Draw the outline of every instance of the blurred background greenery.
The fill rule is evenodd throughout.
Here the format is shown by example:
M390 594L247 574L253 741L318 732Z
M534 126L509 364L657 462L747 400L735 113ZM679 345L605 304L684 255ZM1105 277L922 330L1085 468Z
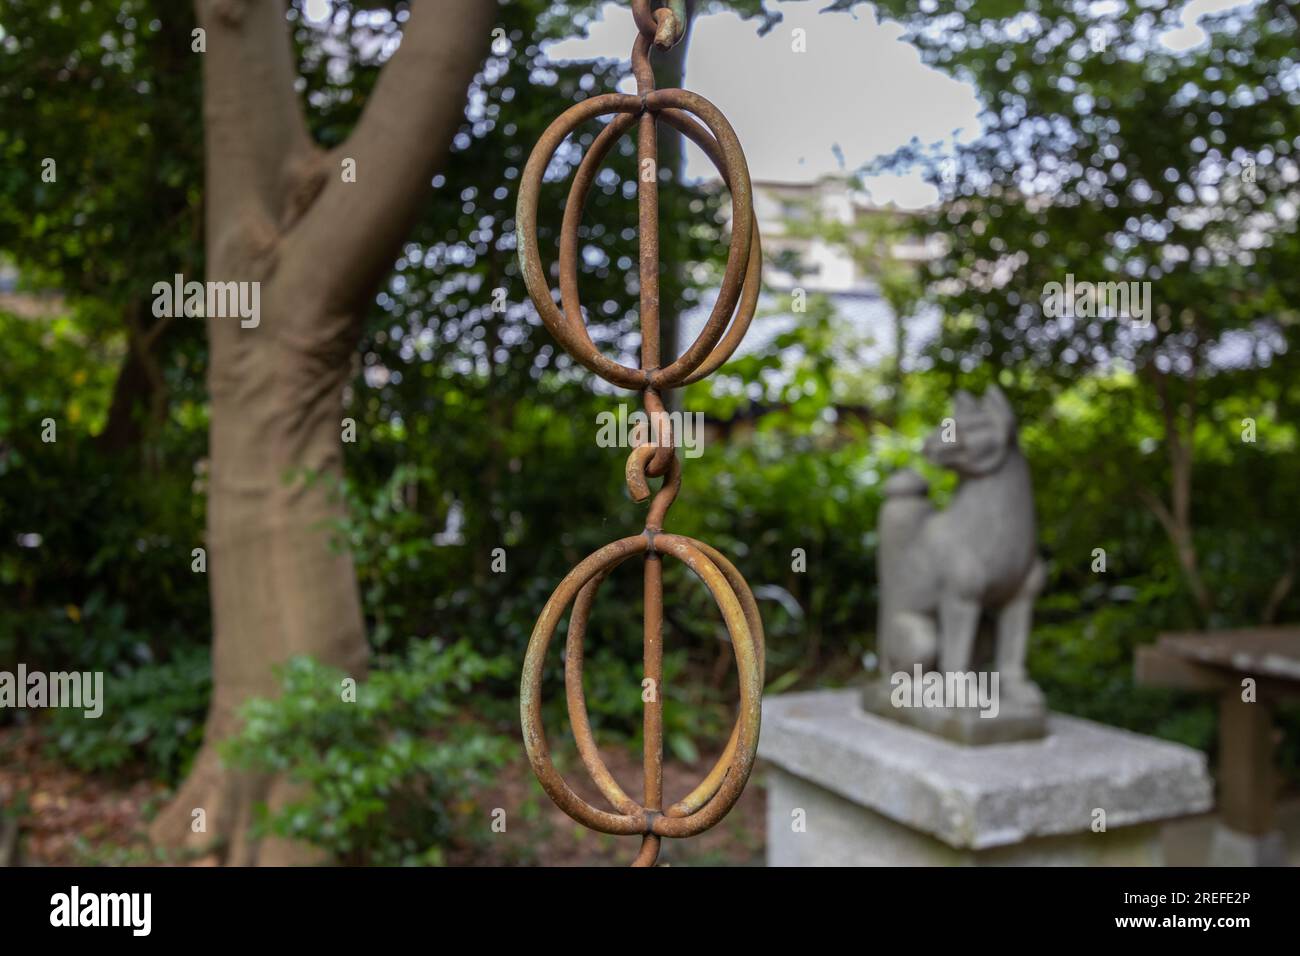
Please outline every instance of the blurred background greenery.
M943 201L930 212L838 231L829 223L802 224L871 268L901 327L928 308L942 318L920 361L856 361L874 337L815 295L798 322L683 394L680 405L720 427L701 458L688 460L670 526L728 553L758 593L768 637L768 692L852 681L873 649L876 607L874 522L884 476L917 461L920 437L946 414L952 389L1000 383L1019 411L1051 581L1038 606L1030 666L1054 708L1212 750L1216 716L1209 700L1134 688L1133 649L1162 631L1297 619L1297 324L1295 16L1292 4L1250 3L1208 26L1211 42L1189 52L1124 56L1164 15L1158 5L1122 3L1095 17L1083 3L886 2L877 11L902 22L928 62L973 84L990 113L985 134L959 152L953 176L920 143L878 161L876 169L924 168ZM517 669L537 614L564 573L587 553L638 528L643 512L624 492L622 455L594 443L596 414L620 402L562 355L525 301L509 237L519 168L546 124L576 98L613 87L625 64L547 61L540 42L583 33L594 6L520 0L498 10L509 43L493 52L477 85L478 100L392 276L372 307L344 415L356 420L356 442L346 445L348 521L332 531L355 554L377 671L348 710L307 661L288 668L284 698L256 705L230 759L294 772L313 794L260 825L308 840L345 862L440 862L455 795L517 761ZM184 55L191 25L185 5L129 0L49 11L47 3L12 2L0 16L0 253L16 284L0 301L0 664L108 671L108 707L98 722L55 710L39 727L51 758L84 772L177 781L198 746L209 686L207 584L190 566L203 537L206 420L202 323L177 323L150 340L140 311L154 280L202 271L198 59ZM667 741L688 762L723 738L735 689L719 617L704 589L668 567ZM635 223L630 139L613 156L584 217L583 295L607 352L635 349L635 288L628 280ZM588 636L588 701L601 739L637 743L640 718L640 576L627 568L605 584ZM368 20L357 11L339 44L298 16L295 34L314 134L328 146L349 130L379 69ZM1117 340L1113 323L1048 329L1036 297L1046 280L1123 271L1154 281L1158 335L1135 345ZM685 312L707 295L725 249L725 207L716 185L688 183L663 191L663 261L703 263L667 291ZM879 250L908 233L941 240L940 254L904 269ZM37 157L56 152L80 164L57 190L41 184ZM1258 157L1256 187L1206 189L1207 166L1239 183L1242 152ZM1111 57L1066 55L1096 21L1111 30ZM565 184L544 191L542 248L553 248ZM1284 766L1300 778L1297 714L1285 711ZM1232 334L1248 337L1247 361L1216 365L1214 350ZM1025 8L1043 25L1029 40L1003 28ZM558 653L552 656L551 726L561 726ZM995 265L1023 254L1007 280L979 282ZM772 21L756 4L733 4L759 27ZM503 285L510 306L494 313L488 293ZM43 419L59 422L57 444L41 442ZM1184 479L1191 497L1185 517L1173 503ZM1255 442L1241 441L1244 418L1258 423ZM1094 548L1107 551L1106 573L1093 572ZM789 313L789 299L772 295L767 311ZM492 570L493 549L505 548L505 572ZM792 551L805 550L807 571L793 570ZM933 473L940 499L952 483Z

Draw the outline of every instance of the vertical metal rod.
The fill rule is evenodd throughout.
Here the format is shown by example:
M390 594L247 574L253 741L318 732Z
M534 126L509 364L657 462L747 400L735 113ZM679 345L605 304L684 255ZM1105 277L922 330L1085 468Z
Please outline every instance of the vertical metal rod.
M637 180L639 215L639 262L641 349L641 368L649 370L657 369L660 364L659 283L658 186L657 133L655 115L647 110L639 118Z
M660 366L658 188L658 159L656 117L647 109L639 118L637 161L641 359L641 369L654 370ZM644 658L643 687L643 726L644 808L655 815L663 809L663 705L662 701L663 613L662 562L654 550L648 550L644 562ZM658 838L649 833L636 862L651 866L658 853ZM654 84L646 62L638 77L638 92L645 95ZM651 414L662 408L658 393L647 389L643 399ZM659 448L655 456L658 463L666 465L666 456L672 450ZM651 435L658 435L656 423Z
M662 560L657 553L647 552L644 567L645 612L644 617L644 679L650 681L648 689L643 684L644 714L644 768L645 772L644 809L657 812L662 810L663 792L662 766L663 760L663 609Z

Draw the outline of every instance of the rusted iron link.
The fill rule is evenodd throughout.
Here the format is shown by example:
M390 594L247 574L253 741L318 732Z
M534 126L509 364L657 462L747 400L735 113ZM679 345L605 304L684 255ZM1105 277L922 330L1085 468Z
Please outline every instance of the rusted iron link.
M660 50L667 50L680 41L685 32L686 18L685 0L671 0L666 6L653 10L651 0L632 0L632 8L635 21L642 35L653 41Z
M520 706L526 752L538 779L552 800L573 819L600 832L643 836L633 866L654 866L664 837L689 837L716 825L735 804L751 772L757 749L764 668L763 630L756 602L744 578L723 555L705 543L663 531L666 514L680 491L682 475L662 392L706 378L731 357L750 325L761 289L761 250L747 166L739 142L724 115L700 95L680 89L655 90L650 49L668 50L683 37L686 25L684 0L654 9L651 0L631 0L638 33L631 56L637 95L603 94L568 108L542 135L527 162L520 182L516 219L521 276L546 328L576 361L614 385L640 392L650 428L628 455L625 476L630 495L636 502L650 501L643 533L615 541L586 558L567 574L545 605L531 635L522 672ZM740 703L736 724L719 760L691 794L665 808L663 789L663 557L681 560L709 589L722 614L737 663ZM666 365L660 355L657 124L662 120L698 144L717 168L732 196L732 236L717 300L696 341ZM634 124L638 131L637 161L641 353L637 369L608 358L595 347L585 325L578 289L578 231L585 200L609 150ZM622 789L601 758L588 718L583 681L584 640L588 621L599 585L619 565L638 554L643 557L644 595L644 788L640 803ZM548 645L571 603L565 653L565 693L571 728L583 765L613 811L598 809L577 795L554 768L542 722L540 694ZM559 146L581 123L600 116L611 117L585 153L571 185L560 231L558 263L560 306L555 305L537 242L537 207L543 174ZM653 496L648 480L663 479Z

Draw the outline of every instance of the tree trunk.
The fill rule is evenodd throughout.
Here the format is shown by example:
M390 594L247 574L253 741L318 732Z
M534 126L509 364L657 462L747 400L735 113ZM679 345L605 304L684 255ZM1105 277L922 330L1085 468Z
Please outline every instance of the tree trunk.
M95 439L96 448L109 453L143 455L146 437L152 438L167 414L167 390L160 361L155 349L171 322L168 318L152 319L152 300L138 299L128 303L125 308L124 324L127 331L128 350L116 380L105 426Z
M1192 479L1195 406L1194 377L1188 388L1186 435L1165 373L1155 372L1156 390L1164 424L1165 438L1170 465L1171 499L1169 504L1144 489L1139 493L1160 522L1170 540L1202 623L1207 623L1214 609L1214 599L1200 572L1191 511L1192 501Z
M276 809L294 793L290 781L231 771L222 765L217 746L237 728L239 707L251 697L276 694L275 667L295 655L307 655L359 678L365 675L368 651L352 558L331 541L331 529L344 513L336 491L342 472L342 390L349 380L366 307L389 268L434 173L463 117L464 93L488 43L494 5L488 0L416 1L399 49L385 66L352 137L330 154L312 144L293 84L296 75L282 0L196 0L199 22L206 32L204 90L207 281L259 282L261 314L255 327L242 327L240 317L209 316L210 462L206 542L213 615L213 695L201 750L189 778L150 828L154 842L168 847L222 848L225 863L239 864L311 862L315 854L303 845L251 838L248 827L259 802ZM206 833L193 833L194 810L205 810ZM341 175L345 159L355 162L355 182Z

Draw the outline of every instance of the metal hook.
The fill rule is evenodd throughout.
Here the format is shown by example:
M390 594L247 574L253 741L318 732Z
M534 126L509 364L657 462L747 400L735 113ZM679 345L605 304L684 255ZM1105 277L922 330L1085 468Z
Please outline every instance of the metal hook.
M668 0L666 5L652 11L652 0L632 0L632 9L637 26L643 35L652 40L657 48L666 51L676 45L684 36L687 17L685 0Z

